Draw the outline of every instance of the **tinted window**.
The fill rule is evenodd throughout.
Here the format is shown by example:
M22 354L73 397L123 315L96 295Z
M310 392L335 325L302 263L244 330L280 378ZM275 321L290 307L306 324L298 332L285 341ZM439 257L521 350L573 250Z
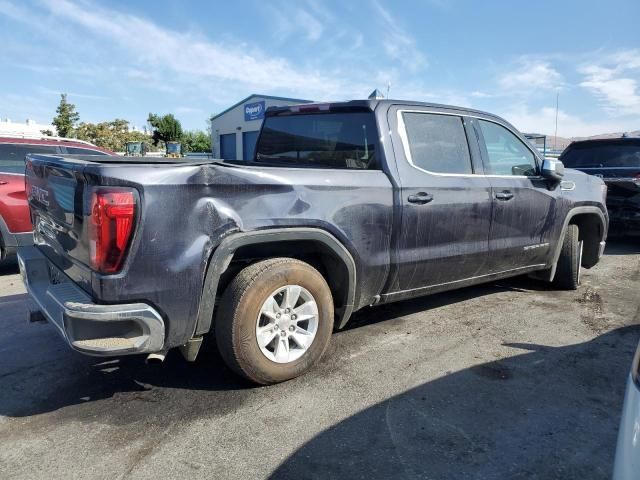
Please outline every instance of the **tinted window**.
M0 172L11 173L24 173L25 167L24 159L27 153L37 153L52 154L59 153L57 146L43 145L11 144L0 144Z
M261 163L321 168L352 169L368 169L377 168L375 146L377 135L373 113L355 112L347 113L325 113L267 117L264 124L256 149L255 161Z
M68 154L72 154L93 155L109 155L104 152L101 152L101 151L84 148L75 147L71 147L67 146L68 147L65 147Z
M411 155L411 161L415 166L434 173L463 174L472 174L472 168L468 145L461 117L456 116L406 112L403 116Z
M507 129L497 124L487 121L479 120L480 127L483 135L487 153L488 162L485 166L485 170L487 174L496 175L516 175L533 176L537 175L537 168L534 155L530 149L516 136Z
M626 142L623 143L579 144L570 146L562 155L560 159L566 167L575 168L624 167L633 167L640 168L640 142Z

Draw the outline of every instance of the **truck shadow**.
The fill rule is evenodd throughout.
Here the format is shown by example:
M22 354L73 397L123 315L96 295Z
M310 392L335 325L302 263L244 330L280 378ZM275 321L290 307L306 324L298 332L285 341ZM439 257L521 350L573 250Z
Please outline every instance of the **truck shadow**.
M482 364L438 378L361 411L315 436L283 462L272 474L272 479L351 478L569 478L582 479L610 477L625 384L640 330L638 325L617 329L584 343L557 348L523 343L510 345L527 353L496 361Z
M26 320L29 297L25 294L0 297L0 320L6 328L0 332L0 350L4 353L5 361L0 362L0 392L11 392L10 396L0 394L0 415L12 417L26 417L59 410L74 405L88 405L100 400L123 401L128 393L134 394L131 398L155 403L160 407L155 413L160 416L168 414L175 405L161 403L165 391L180 391L181 397L193 399L192 404L184 414L194 416L207 415L209 402L215 402L219 413L226 402L234 408L252 394L259 394L260 389L236 376L226 366L216 350L214 338L207 337L196 363L187 363L176 349L170 351L162 365L146 365L143 356L130 356L102 359L85 356L71 350L58 335L53 326L46 324L28 324ZM539 283L544 288L544 284L526 278L515 279L499 284L488 284L377 307L359 312L339 335L347 334L351 330L434 308L515 289L526 288ZM126 419L119 414L111 419L120 424Z

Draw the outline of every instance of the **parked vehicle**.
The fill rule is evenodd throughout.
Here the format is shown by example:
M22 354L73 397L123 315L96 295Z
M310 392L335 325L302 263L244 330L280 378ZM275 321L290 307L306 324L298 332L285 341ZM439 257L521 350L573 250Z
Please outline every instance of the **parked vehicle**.
M612 233L640 234L640 137L623 137L619 138L580 141L571 143L559 158L568 167L575 168L589 174L602 177L608 187L607 206L610 217Z
M19 246L32 244L32 226L25 191L24 167L26 153L76 154L113 155L113 153L82 141L51 137L26 138L8 137L0 136L0 261Z
M322 357L334 328L344 328L353 312L366 307L523 274L533 274L562 288L575 289L580 282L580 267L594 267L603 252L607 233L606 188L601 179L571 170L564 171L561 162L543 159L514 127L497 116L473 110L414 102L373 100L271 108L267 112L253 160L228 162L133 158L28 156L26 171L32 217L36 230L36 246L19 250L19 263L28 290L46 317L76 351L99 356L146 353L162 359L167 350L178 346L189 361L195 359L204 335L212 331L225 363L237 373L261 385L280 382L304 373Z
M614 472L613 476L614 480L637 480L640 470L640 345L639 345L634 358L630 374L628 379L622 415L618 437L618 442L614 466Z

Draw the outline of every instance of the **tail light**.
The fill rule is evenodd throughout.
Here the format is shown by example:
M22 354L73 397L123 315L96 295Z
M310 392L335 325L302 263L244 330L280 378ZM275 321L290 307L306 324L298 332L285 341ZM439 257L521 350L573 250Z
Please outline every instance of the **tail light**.
M107 274L117 273L121 268L123 263L133 235L136 212L136 196L134 190L124 189L100 189L92 193L89 227L90 256L92 268L99 272Z

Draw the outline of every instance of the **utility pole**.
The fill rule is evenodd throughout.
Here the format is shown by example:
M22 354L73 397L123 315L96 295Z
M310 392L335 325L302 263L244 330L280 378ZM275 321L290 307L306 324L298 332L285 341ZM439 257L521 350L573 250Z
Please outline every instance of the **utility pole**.
M387 86L386 98L388 99L389 97L389 92L391 87L391 83L392 82L388 81Z
M555 120L555 124L554 145L554 151L558 150L557 149L558 121L558 116L559 96L559 92L557 92L556 99L556 105Z

